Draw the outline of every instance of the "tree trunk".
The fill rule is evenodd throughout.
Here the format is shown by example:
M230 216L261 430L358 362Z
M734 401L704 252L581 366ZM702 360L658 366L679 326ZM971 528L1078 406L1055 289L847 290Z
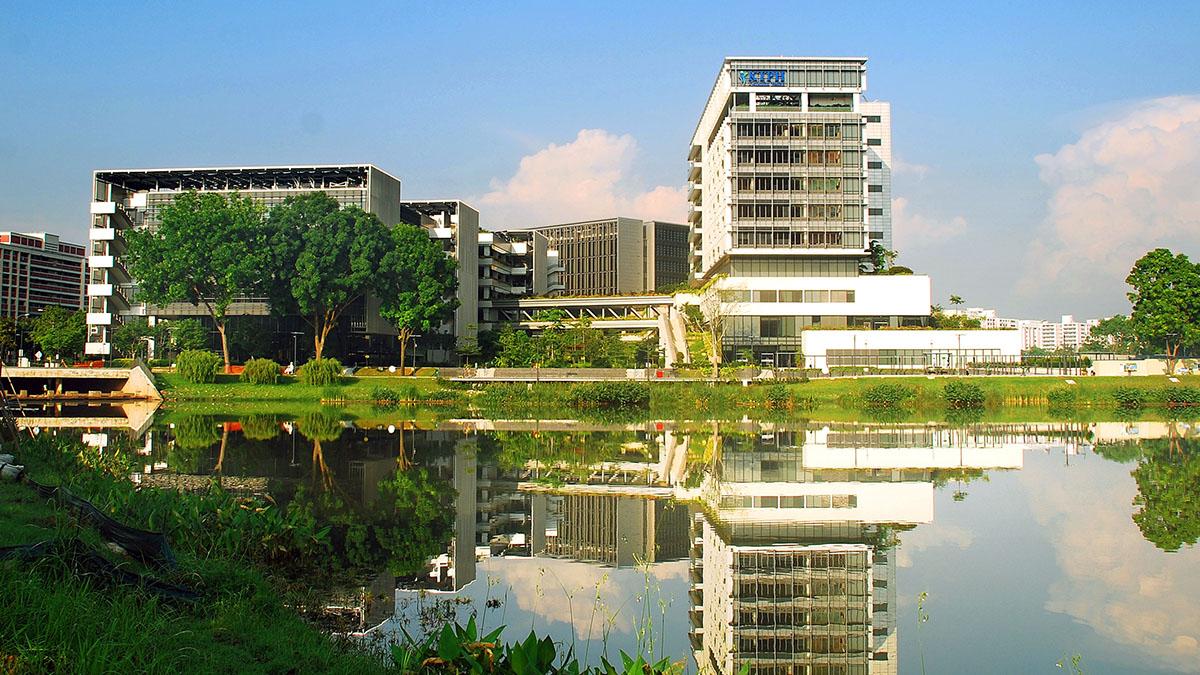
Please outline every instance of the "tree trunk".
M412 462L407 452L405 440L405 430L408 424L402 421L397 431L398 431L398 443L397 448L398 452L397 459L397 468L401 471L406 471L412 467Z
M224 363L224 372L229 374L231 363L226 328L226 322L223 320L219 321L214 321L220 336L221 346Z
M402 377L405 373L406 365L406 360L405 362L408 341L411 337L412 333L412 329L405 327L401 327L398 334L398 338L400 342L400 370Z
M1179 350L1179 344L1177 343L1173 346L1168 343L1166 347L1166 363L1168 376L1173 376L1175 373L1175 368L1177 361L1177 357Z

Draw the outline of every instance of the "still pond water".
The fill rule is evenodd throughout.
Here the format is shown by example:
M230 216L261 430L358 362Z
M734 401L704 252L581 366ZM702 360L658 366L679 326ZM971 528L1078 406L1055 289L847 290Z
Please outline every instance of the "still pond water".
M327 495L351 513L366 514L390 493L397 475L418 477L439 502L416 548L427 565L398 576L394 568L358 582L364 593L329 603L346 609L360 631L375 638L418 632L432 620L474 615L489 628L505 625L509 641L536 629L595 662L601 654L638 650L685 661L690 672L868 673L971 672L1193 672L1200 665L1200 438L1195 425L1183 422L905 424L881 423L646 421L620 424L556 420L470 420L354 422L335 409L292 415L223 415L89 409L59 415L89 415L82 439L99 448L129 447L144 456L133 478L147 485L188 487L219 471L229 489L268 493L278 501ZM42 433L81 433L54 429L60 423L45 419Z

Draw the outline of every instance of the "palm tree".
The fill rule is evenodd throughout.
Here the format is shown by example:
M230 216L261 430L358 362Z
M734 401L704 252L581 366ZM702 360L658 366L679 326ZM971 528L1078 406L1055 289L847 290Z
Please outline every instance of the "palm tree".
M951 294L949 298L950 304L957 306L964 304L964 299L960 296L955 294Z

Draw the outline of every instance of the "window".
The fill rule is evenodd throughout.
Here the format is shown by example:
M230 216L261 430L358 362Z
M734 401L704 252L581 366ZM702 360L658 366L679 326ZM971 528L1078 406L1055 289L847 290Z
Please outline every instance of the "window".
M855 292L852 290L832 290L830 293L830 302L851 303L855 301Z
M868 192L873 193L882 193L882 185L870 184L868 187Z
M826 303L830 302L830 291L826 290L811 290L807 291L804 291L805 302L812 303Z
M867 146L881 146L882 142L881 139L875 138L867 138Z
M883 216L883 208L868 208L868 215L873 216Z
M760 317L760 337L782 337L783 327L782 317Z
M877 115L867 115L866 118L867 123L881 123L881 116Z
M882 169L882 161L868 161L868 169Z
M777 302L777 292L774 290L754 290L752 293L753 302Z
M803 297L803 291L797 290L781 290L779 293L779 302L804 302Z

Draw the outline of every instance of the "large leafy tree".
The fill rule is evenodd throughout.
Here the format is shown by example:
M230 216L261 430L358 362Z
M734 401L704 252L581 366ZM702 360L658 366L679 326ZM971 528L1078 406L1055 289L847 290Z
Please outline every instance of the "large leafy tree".
M415 225L399 224L391 230L391 247L384 257L377 277L379 284L375 289L380 298L380 315L397 327L400 344L401 371L403 372L407 346L413 335L430 332L450 318L458 303L455 294L456 287L455 262L446 255L436 241L430 239L426 230Z
M1141 347L1133 325L1129 317L1124 315L1117 315L1102 320L1090 331L1089 336L1083 347L1083 351L1112 352L1123 354L1136 354L1140 351Z
M1149 252L1136 262L1126 280L1132 289L1127 295L1133 307L1130 317L1134 330L1146 345L1155 348L1162 347L1166 355L1168 372L1173 372L1181 347L1200 343L1200 268L1182 254L1174 254L1163 247Z
M130 231L126 236L129 247L127 259L130 273L137 279L141 299L155 305L182 302L204 307L220 335L225 366L231 365L227 337L228 308L237 298L253 295L261 286L263 270L266 266L266 236L262 207L249 198L233 194L186 192L162 209L158 227Z
M293 309L313 325L315 358L322 358L327 338L345 311L367 293L375 291L380 283L380 264L393 245L391 231L374 215L352 206L342 208L336 200L324 193L310 193L291 197L272 209L267 218L272 259L269 282L273 307L281 313Z
M75 356L83 350L86 334L86 321L82 311L73 311L60 307L49 307L33 320L30 337L46 355Z

